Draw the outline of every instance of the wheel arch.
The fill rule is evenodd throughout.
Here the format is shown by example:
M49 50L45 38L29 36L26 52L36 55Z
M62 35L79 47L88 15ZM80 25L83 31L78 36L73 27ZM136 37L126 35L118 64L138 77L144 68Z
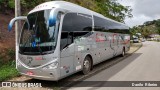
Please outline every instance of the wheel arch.
M87 53L84 57L83 60L87 57L89 57L91 60L91 71L93 68L93 59L91 55L92 54Z
M126 53L126 48L127 47L123 46L123 49Z

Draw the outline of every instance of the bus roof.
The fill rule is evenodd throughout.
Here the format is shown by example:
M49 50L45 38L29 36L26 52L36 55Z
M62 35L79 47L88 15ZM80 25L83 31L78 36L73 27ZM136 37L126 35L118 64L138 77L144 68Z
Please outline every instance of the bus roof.
M29 14L37 11L48 9L56 8L60 8L65 9L71 12L73 12L85 14L92 15L105 19L114 23L114 25L115 23L117 27L125 29L129 29L129 27L122 23L115 21L104 16L100 14L95 12L83 7L69 2L63 1L49 1L51 2L46 2L41 4L37 6L32 10L29 12Z

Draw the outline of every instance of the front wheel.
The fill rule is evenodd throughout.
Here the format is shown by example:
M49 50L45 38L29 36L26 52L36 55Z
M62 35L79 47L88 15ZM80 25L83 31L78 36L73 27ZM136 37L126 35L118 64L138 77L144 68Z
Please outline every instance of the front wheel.
M84 60L83 65L83 69L82 73L85 75L89 73L91 69L91 58L87 56Z
M121 56L124 57L125 55L125 49L123 49L122 52Z

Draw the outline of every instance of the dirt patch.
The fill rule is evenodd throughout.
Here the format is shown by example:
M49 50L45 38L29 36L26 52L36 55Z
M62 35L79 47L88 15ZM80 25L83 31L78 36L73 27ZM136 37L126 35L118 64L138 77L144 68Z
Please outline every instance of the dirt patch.
M15 41L15 31L13 30L14 31L10 32L8 30L8 26L9 22L14 16L15 15L10 15L0 14L0 48L9 48L7 47L12 48L14 48L15 44L14 45ZM12 28L14 29L14 27Z
M0 57L4 57L3 58L7 59L8 56L7 55L8 50L11 50L9 49L15 50L15 31L13 26L13 31L9 32L8 30L8 26L9 22L13 17L14 19L14 13L13 15L11 14L4 14L0 13Z

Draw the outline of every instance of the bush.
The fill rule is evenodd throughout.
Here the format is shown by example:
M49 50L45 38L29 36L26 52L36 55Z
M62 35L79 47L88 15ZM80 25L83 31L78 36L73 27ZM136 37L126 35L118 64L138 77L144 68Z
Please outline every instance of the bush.
M0 53L0 67L3 65L5 65L13 61L14 63L15 59L15 51L12 49L7 49L2 53Z
M14 11L14 5L15 7L14 0L0 0L0 12L2 12L6 14L8 10L9 11Z
M7 49L7 55L9 56L9 60L14 60L15 54L15 50L11 49Z
M0 71L1 75L0 73L0 81L4 81L9 79L20 75L17 70L16 67L15 61L10 61L10 62L0 67L1 68Z
M12 49L7 49L6 48L5 53L1 54L0 52L0 82L3 81L7 80L14 77L19 76L19 74L16 68L16 61L14 59L15 55L15 51Z
M13 0L9 0L8 3L9 8L14 9L15 7L15 1Z
M0 54L0 67L4 64L2 56Z

